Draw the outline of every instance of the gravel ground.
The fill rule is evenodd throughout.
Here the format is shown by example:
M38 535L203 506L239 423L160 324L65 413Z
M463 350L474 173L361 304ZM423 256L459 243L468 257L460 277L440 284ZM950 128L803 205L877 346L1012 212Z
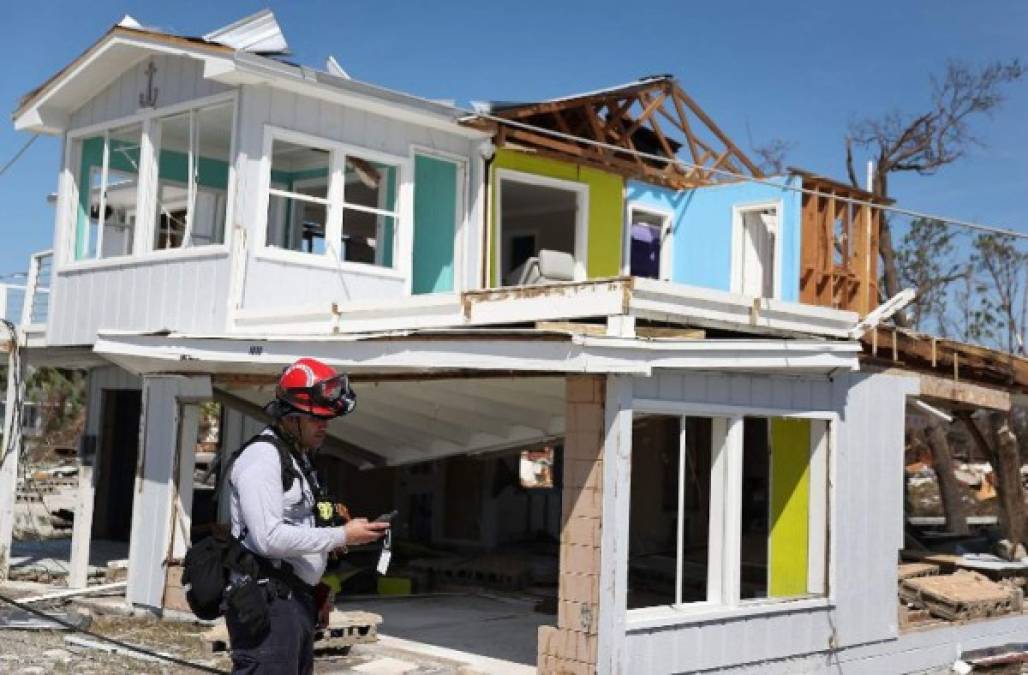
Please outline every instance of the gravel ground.
M30 675L50 673L84 675L109 675L125 673L150 673L173 674L202 672L197 670L164 662L150 661L67 643L65 637L72 636L95 642L102 642L96 638L69 630L28 630L0 629L0 673ZM151 618L100 615L93 617L87 629L94 633L118 639L133 645L164 653L225 672L232 670L228 653L209 654L201 637L208 627L198 623L162 620ZM455 675L463 670L456 663L374 644L355 646L347 656L320 656L316 662L315 672L321 674L333 673ZM65 612L89 612L69 603L61 607L38 607ZM15 598L33 593L2 588L0 592ZM0 612L7 610L0 603Z

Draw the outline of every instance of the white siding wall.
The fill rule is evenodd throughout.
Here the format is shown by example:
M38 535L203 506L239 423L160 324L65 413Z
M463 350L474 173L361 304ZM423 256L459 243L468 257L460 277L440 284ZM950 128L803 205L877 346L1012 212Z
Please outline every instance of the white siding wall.
M266 125L293 130L344 143L406 158L410 156L414 145L471 158L474 147L471 142L459 136L395 120L347 107L261 86L246 86L241 88L237 163L236 226L247 229L246 241L260 240L259 234L266 226L266 204L261 193L263 179L261 163ZM404 281L352 272L284 264L254 258L254 250L249 250L246 265L242 308L249 310L293 309L298 304L328 306L331 302L365 301L401 297L404 292Z
M159 108L231 90L227 86L202 78L202 63L190 58L170 55L156 55L139 62L130 68L94 97L85 103L72 114L70 128L72 130L132 115L140 111L139 94L147 91L148 81L146 70L151 59L157 69L153 79L153 85L158 91L156 104Z
M829 452L832 483L829 576L830 594L835 607L791 612L784 605L780 613L691 621L656 629L633 629L629 623L625 645L625 672L656 673L717 669L752 663L759 672L766 661L828 652L832 645L842 648L876 641L894 641L898 631L895 568L898 550L902 546L902 451L905 395L916 394L909 379L888 376L842 373L833 379L708 374L662 374L634 380L634 398L808 411L835 410L842 420L836 425L835 444ZM782 669L766 662L767 670Z
M59 271L53 281L53 297L47 330L48 343L54 345L93 344L99 329L119 329L145 331L166 329L187 332L224 332L230 267L227 252L212 255L208 250L193 258L154 259L121 263L104 262L98 267Z

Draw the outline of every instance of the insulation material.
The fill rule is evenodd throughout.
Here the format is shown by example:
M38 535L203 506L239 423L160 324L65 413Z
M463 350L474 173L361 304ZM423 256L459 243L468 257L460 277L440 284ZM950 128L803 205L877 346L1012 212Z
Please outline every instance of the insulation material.
M810 451L811 421L806 419L772 418L771 423L771 477L769 555L769 596L774 597L786 597L806 594L809 549L810 497Z

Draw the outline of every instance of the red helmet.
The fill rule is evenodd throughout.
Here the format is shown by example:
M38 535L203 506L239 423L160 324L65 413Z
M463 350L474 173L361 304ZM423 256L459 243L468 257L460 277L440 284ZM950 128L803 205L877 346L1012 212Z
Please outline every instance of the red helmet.
M332 418L348 414L356 407L356 397L345 374L337 374L333 368L313 358L301 358L286 369L281 376L276 387L276 399L285 405L287 410L299 412L323 418Z

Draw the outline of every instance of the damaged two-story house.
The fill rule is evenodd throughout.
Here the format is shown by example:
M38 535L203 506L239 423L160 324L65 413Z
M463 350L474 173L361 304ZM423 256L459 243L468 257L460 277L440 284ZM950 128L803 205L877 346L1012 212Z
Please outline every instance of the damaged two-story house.
M181 601L177 565L188 546L226 516L213 491L219 458L202 478L194 471L201 407L213 400L220 408L220 458L267 422L262 408L281 369L300 356L315 356L352 375L359 401L355 414L332 422L320 462L334 490L362 514L398 509L395 537L411 544L394 574L418 584L498 581L540 595L543 612L506 633L507 657L549 672L817 671L902 672L949 663L955 656L952 634L904 633L897 621L896 560L903 543L902 474L905 402L919 393L917 379L860 369L858 338L878 320L878 197L805 171L766 177L671 77L647 78L618 87L549 101L481 104L472 112L351 79L335 65L324 72L278 58L286 43L268 11L202 37L176 36L123 21L16 106L15 128L63 139L52 252L37 255L29 288L46 288L46 311L21 327L23 361L89 370L88 416L81 451L85 481L72 544L72 583L83 584L91 537L128 541L128 603L157 611ZM963 627L958 639L965 648L1028 628L1021 615ZM548 477L527 488L524 460Z

